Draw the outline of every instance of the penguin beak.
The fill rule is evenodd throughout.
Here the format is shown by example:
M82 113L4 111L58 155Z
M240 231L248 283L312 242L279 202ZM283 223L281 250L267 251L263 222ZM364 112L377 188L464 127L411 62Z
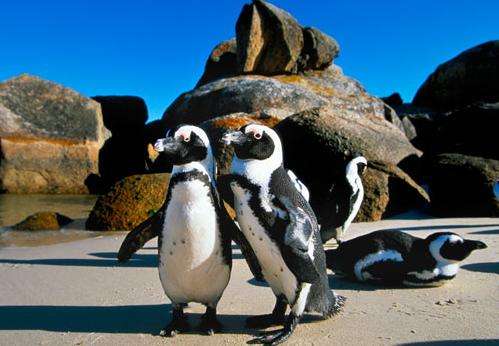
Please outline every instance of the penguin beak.
M243 144L246 140L246 136L240 131L230 131L232 132L227 132L223 135L221 140L225 145L229 145L234 144L239 145Z
M176 139L172 137L166 137L168 138L164 138L158 139L154 145L154 149L158 152L162 152L166 154L172 154L176 152L180 149L181 143L181 141Z
M479 249L483 249L487 248L487 245L484 243L480 241L469 240L465 240L464 243L465 246L472 251L475 250Z

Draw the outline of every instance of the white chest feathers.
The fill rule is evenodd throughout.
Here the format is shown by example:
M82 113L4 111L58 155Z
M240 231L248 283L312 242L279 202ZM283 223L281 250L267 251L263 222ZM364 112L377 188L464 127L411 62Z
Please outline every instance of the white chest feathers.
M279 248L270 237L268 232L262 226L254 212L249 205L249 200L251 196L250 192L243 189L236 183L232 183L231 187L234 193L235 199L234 201L237 218L240 228L250 244L262 268L262 272L265 279L276 295L284 294L289 302L294 302L298 283L295 276L290 270L284 261Z
M171 198L167 206L162 233L162 242L159 251L160 256L159 271L161 281L166 294L173 302L185 302L216 303L219 299L229 280L230 268L224 263L222 243L216 212L211 197L210 187L197 179L178 183L172 187Z

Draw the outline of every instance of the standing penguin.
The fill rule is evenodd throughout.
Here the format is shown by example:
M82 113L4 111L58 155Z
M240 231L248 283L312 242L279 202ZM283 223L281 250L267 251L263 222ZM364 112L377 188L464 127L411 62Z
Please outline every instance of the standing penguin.
M335 273L344 275L355 280L372 282L391 285L396 284L402 284L408 286L419 286L426 287L439 286L454 278L459 269L459 262L468 257L472 251L488 247L481 241L466 240L454 233L446 232L439 232L432 234L425 239L418 238L403 232L382 230L370 233L345 242L341 242L337 249L326 251L327 264Z
M210 335L221 328L216 316L216 307L229 281L232 261L231 252L230 235L223 231L225 222L229 222L222 207L214 186L215 165L208 137L202 129L192 126L182 126L170 137L158 140L155 145L155 149L166 154L174 165L165 202L161 214L161 221L152 224L160 226L158 247L159 257L159 276L165 292L173 303L172 320L160 333L164 336L174 336L179 332L187 330L188 326L182 308L191 301L206 305L206 313L202 316L201 328Z
M326 271L324 251L321 242L316 218L308 203L296 188L283 167L282 148L280 138L272 129L261 125L249 124L237 131L226 133L222 139L226 144L233 144L235 152L230 175L224 177L224 183L229 185L233 193L234 204L239 225L255 254L262 269L263 275L277 297L277 301L272 314L249 318L247 322L249 326L262 327L284 322L284 329L253 340L260 343L275 344L283 342L292 334L304 311L316 311L326 318L339 311L343 302L343 297L336 296L329 286ZM285 313L288 305L292 308L286 320Z
M351 225L361 206L364 195L364 191L361 177L365 170L367 165L367 161L363 156L357 155L346 165L345 171L345 175L331 188L330 195L335 200L333 204L333 216L325 220L321 224L321 235L323 243L333 238L339 242L341 237Z

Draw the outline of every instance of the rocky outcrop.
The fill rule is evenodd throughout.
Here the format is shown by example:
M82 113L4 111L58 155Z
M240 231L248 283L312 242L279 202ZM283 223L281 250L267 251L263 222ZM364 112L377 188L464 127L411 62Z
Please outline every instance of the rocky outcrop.
M118 231L131 230L145 220L161 207L164 201L169 179L169 174L147 174L127 177L113 185L107 194L100 197L97 201L86 222L86 228L90 230L107 231Z
M52 212L39 212L27 217L25 220L24 220L17 224L12 227L14 230L23 231L33 231L54 230L58 230L65 226L73 221L72 219L68 217L58 213Z
M285 166L294 171L311 191L311 203L320 220L331 216L330 200L330 189L339 179L343 179L345 165L354 155L359 153L366 157L370 163L363 179L366 192L365 199L358 220L375 220L394 213L398 203L406 207L417 207L426 197L409 176L395 166L400 162L412 156L419 156L421 153L413 147L403 133L382 118L368 114L354 117L347 113L331 108L323 108L305 111L289 117L275 126L283 141ZM395 178L399 182L394 188L392 183ZM326 170L320 165L327 161ZM371 162L379 162L377 167ZM410 199L404 199L412 194Z
M295 152L293 159L304 172L296 172L300 178L304 176L321 193L325 193L324 187L333 181L329 175L313 177L304 169L311 170L313 158L334 165L334 160L344 160L355 151L366 152L368 159L395 165L411 156L418 157L421 153L411 145L405 134L410 137L414 135L414 129L409 121L399 119L396 112L379 99L367 93L360 83L344 75L339 67L331 63L340 51L338 45L334 39L314 28L302 28L290 14L262 1L255 1L244 7L236 25L236 45L239 69L239 75L226 78L215 77L209 82L179 96L165 111L162 120L165 128L173 128L182 123L202 124L210 135L222 174L227 171L233 153L217 141L224 130L237 128L249 122L261 122L283 130L282 135L286 139L284 153ZM297 118L294 114L312 112L317 109L327 121L323 123L319 120L311 133L308 124L294 133L288 117ZM366 218L376 219L388 213L388 202L379 201L381 212L366 213ZM389 183L389 173L381 172L378 176L386 190ZM323 199L318 198L314 207L318 208ZM307 155L303 155L303 148L307 149ZM392 200L398 200L387 192ZM223 45L225 51L230 48Z
M469 105L476 102L483 102L490 103L499 102L499 40L487 42L467 50L463 52L454 58L440 65L427 79L419 89L414 98L413 105L427 107L442 111L447 111Z
M438 216L449 217L455 216L459 217L470 216L499 217L499 201L497 193L499 181L499 161L457 154L442 154L437 156L433 160L431 169L430 192L432 203L431 208L433 213Z
M97 182L91 189L96 193L104 193L116 182L127 176L145 173L148 167L147 143L146 139L145 126L148 116L147 106L142 98L134 96L96 96L92 98L101 104L104 124L111 132L111 137L107 139L100 151L99 156L99 172L100 178ZM89 187L93 184L87 184Z
M87 177L98 172L98 155L107 134L103 124L101 109L98 103L79 94L72 90L30 75L22 75L0 84L0 191L12 193L89 193L84 183Z
M166 127L172 128L182 123L190 123L197 124L216 117L237 113L259 113L282 119L288 116L308 109L328 106L344 113L348 113L353 117L360 117L366 114L384 118L384 104L377 98L368 94L358 82L344 75L338 67L332 66L324 71L309 71L299 75L284 75L271 77L257 76L240 76L218 80L185 93L178 97L164 113L163 118Z
M197 84L196 88L202 85L218 79L225 78L237 75L239 72L239 67L237 59L237 48L236 39L232 38L219 44L214 48L209 56L205 66L204 72Z

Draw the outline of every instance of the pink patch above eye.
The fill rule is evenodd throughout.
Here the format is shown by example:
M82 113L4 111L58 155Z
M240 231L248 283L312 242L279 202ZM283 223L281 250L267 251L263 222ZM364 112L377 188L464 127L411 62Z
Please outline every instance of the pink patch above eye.
M179 138L185 142L189 142L190 139L189 134L183 133L179 133Z

